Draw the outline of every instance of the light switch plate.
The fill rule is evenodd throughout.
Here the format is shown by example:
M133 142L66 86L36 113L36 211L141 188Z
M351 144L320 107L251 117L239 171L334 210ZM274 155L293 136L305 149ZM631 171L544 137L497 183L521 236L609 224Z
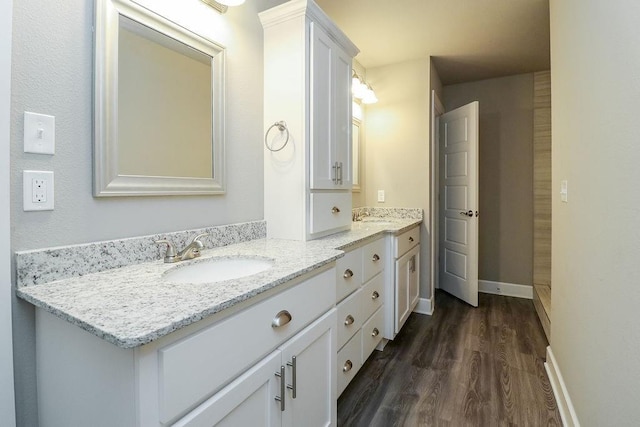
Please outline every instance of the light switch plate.
M562 180L561 183L561 188L560 193L561 197L561 201L566 203L567 201L568 203L568 184L567 180Z
M23 211L45 211L54 209L54 175L52 171L33 171L25 170L23 173Z
M29 112L24 112L24 153L48 154L52 155L55 154L55 117L53 116Z
M385 191L383 190L378 190L377 199L378 202L385 202Z

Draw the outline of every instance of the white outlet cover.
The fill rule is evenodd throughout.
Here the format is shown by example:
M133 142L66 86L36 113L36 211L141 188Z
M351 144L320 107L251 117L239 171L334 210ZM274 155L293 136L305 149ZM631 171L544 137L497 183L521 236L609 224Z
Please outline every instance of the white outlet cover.
M23 170L23 211L45 211L54 209L54 173L51 171L37 171ZM43 202L37 203L34 194L35 189L34 180L43 180L44 182L45 197Z
M55 116L34 113L24 111L24 153L48 154L51 155L55 154Z

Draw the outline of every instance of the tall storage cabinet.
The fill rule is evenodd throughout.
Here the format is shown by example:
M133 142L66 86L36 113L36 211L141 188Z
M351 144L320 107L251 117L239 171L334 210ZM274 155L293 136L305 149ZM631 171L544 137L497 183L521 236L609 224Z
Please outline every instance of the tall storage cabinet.
M357 48L312 0L293 0L261 13L260 18L264 28L264 95L265 143L264 169L265 219L269 225L267 237L299 240L310 240L350 228L352 171L351 146L351 93L350 88L352 59L358 52ZM282 131L271 125L280 121L286 122L287 130Z

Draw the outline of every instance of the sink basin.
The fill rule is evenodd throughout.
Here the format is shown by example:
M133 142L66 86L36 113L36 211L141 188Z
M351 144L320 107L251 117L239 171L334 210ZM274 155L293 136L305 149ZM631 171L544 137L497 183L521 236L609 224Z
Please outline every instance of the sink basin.
M393 224L393 222L391 221L380 218L376 218L366 217L362 219L362 223L367 223L373 225L377 225L384 226Z
M243 257L230 257L228 258L213 258L194 262L187 265L175 267L167 271L164 275L164 280L175 283L211 283L240 278L252 275L268 270L273 266L273 262L266 259Z

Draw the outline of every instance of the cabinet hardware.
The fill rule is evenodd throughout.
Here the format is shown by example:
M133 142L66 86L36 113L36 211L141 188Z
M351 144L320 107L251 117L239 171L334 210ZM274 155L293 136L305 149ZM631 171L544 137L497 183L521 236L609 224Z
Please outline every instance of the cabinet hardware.
M352 277L353 277L354 274L352 270L348 269L344 271L343 277L344 279L348 279Z
M410 242L413 242L414 241L413 237L410 236L409 239Z
M338 184L342 185L343 183L343 163L341 162L339 162L338 170L339 176L339 180Z
M351 361L349 360L347 360L344 365L342 370L343 370L344 373L348 372L352 369L353 365Z
M379 261L380 260L380 256L378 254L374 254L372 258L372 261L375 262Z
M290 313L286 310L281 310L283 311L278 312L272 321L272 325L270 325L274 328L277 328L285 325L291 321L292 317Z
M473 211L471 210L467 211L463 211L459 212L461 216L462 215L470 217L473 217Z
M334 213L335 214L340 212L340 209L337 207L335 205L332 209L332 213Z
M275 376L279 378L280 378L280 396L276 396L275 399L276 401L280 402L280 409L283 413L285 410L285 367L283 364L280 368L280 372L275 372Z
M292 356L292 360L291 362L287 362L287 366L290 366L292 369L292 383L291 385L287 385L287 389L293 390L292 391L292 398L295 399L297 393L296 389L297 377L297 361L296 356Z
M333 166L332 167L332 183L333 181L336 185L337 183L337 162L334 162Z
M348 315L345 319L344 324L346 326L348 326L354 323L355 321L354 317L352 315Z
M371 334L372 337L375 337L379 335L379 331L378 328L374 328Z
M372 294L372 299L374 300L379 298L379 293L376 291L375 290Z

